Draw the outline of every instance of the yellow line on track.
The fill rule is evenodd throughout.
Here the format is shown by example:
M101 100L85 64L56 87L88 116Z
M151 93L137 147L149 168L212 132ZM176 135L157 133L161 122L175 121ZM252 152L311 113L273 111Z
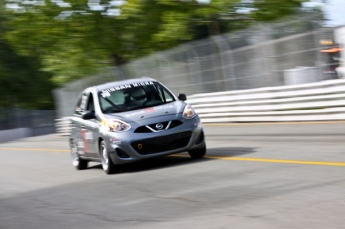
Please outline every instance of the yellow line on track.
M329 162L313 161L293 160L270 159L262 158L244 158L234 157L214 156L206 156L203 158L216 159L221 160L240 161L262 162L273 163L295 164L314 165L319 165L334 166L338 166L345 167L345 162ZM189 157L189 155L180 155L176 154L178 155L170 155L172 156Z
M261 162L278 163L297 164L314 165L318 165L337 166L341 166L345 167L345 162L329 162L313 161L293 160L272 159L258 158L245 158L229 157L209 156L205 156L205 158L219 159L224 160L243 161Z
M266 122L240 123L203 123L204 126L248 126L265 125L305 125L314 124L312 125L319 124L345 124L345 121L314 121L312 122Z
M205 156L204 158L223 160L236 161L241 161L260 162L275 163L294 164L315 165L336 166L345 167L345 162L328 162L314 161L292 160L273 159L261 158L245 158L235 157L213 156ZM0 148L0 150L19 151L37 151L56 152L70 152L70 150L45 149L43 148ZM189 157L189 155L173 154L169 156L184 157Z
M18 151L43 151L58 152L70 152L70 150L63 150L53 149L37 148L0 148L0 150Z

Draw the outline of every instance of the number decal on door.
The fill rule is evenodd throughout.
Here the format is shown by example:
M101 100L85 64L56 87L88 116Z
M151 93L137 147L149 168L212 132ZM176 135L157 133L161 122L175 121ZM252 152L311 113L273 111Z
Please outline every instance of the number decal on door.
M86 153L89 149L88 146L88 142L92 142L94 139L92 132L85 130L87 129L82 129L81 132L82 139L84 146L84 150Z

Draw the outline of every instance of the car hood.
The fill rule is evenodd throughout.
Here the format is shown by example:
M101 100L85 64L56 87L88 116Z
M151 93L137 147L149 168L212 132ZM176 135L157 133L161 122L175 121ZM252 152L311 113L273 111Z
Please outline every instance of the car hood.
M119 119L128 122L135 122L137 121L151 118L156 117L168 115L175 115L179 113L182 113L184 108L186 104L182 101L176 101L174 102L173 102L157 106L149 107L141 109L130 111L118 113L111 114L107 114L106 117Z

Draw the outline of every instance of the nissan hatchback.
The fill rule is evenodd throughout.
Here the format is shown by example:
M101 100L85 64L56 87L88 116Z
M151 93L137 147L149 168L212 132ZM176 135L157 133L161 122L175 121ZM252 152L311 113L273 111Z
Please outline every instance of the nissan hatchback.
M86 169L89 161L101 162L103 170L108 174L120 171L121 165L145 159L187 151L192 159L203 157L206 153L206 147L204 133L201 121L190 104L186 104L186 94L174 95L169 89L156 80L148 78L141 78L107 83L85 89L78 98L71 121L71 131L70 140L72 163L78 170Z

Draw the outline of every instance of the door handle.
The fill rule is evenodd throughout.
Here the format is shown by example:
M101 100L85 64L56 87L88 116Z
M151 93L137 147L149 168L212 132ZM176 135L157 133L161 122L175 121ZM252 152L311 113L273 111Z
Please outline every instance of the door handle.
M81 125L81 128L85 128L85 125Z

